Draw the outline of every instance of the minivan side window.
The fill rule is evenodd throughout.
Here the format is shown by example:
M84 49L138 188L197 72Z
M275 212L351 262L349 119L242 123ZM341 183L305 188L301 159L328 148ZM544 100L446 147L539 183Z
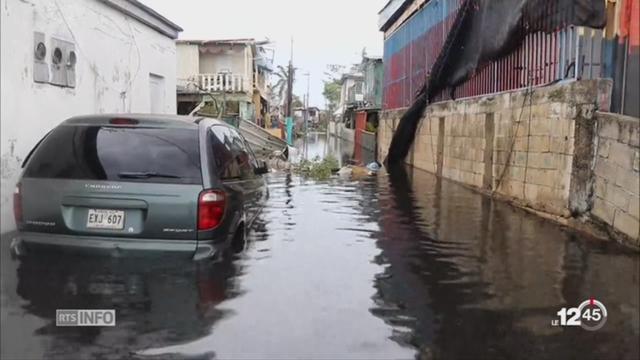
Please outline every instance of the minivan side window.
M253 173L253 169L257 168L259 166L258 165L257 161L253 152L244 138L239 134L237 130L233 129L230 129L230 130L234 136L234 138L237 142L237 143L241 145L243 151L246 155L252 168L252 175Z
M225 180L249 179L254 177L253 162L251 155L245 147L243 139L232 129L223 125L215 125L211 127L211 140L216 167L220 179Z

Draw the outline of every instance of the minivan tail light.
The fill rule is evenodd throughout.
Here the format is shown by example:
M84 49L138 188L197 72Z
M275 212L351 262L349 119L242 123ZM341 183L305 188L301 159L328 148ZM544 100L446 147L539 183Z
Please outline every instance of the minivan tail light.
M224 192L215 190L206 190L200 193L198 203L198 230L211 230L216 228L221 222L224 214L226 202L226 197Z
M20 183L17 183L15 189L14 188L13 199L13 206L14 216L16 224L19 224L23 222L22 194L21 193L22 187Z

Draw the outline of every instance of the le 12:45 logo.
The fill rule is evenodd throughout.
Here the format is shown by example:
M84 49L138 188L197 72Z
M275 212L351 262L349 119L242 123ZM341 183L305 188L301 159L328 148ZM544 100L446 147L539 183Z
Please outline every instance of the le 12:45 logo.
M551 325L554 326L579 326L586 330L593 331L597 330L603 327L607 319L607 311L605 306L599 301L593 298L583 301L578 307L564 308L557 312L559 319L553 319Z

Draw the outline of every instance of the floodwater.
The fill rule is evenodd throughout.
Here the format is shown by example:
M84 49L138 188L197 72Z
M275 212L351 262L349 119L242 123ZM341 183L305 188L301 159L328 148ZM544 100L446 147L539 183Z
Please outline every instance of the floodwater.
M51 254L20 261L11 259L7 251L11 233L2 236L2 358L30 359L35 358L131 358L256 359L262 358L365 359L637 359L639 355L639 256L610 243L595 241L524 212L423 172L416 171L391 177L385 174L358 180L335 178L319 182L284 173L269 173L270 199L251 233L245 250L233 258L217 263L194 263L164 259L98 258ZM590 332L578 327L555 327L550 325L562 307L575 307L592 297L606 305L609 319L602 329ZM84 328L55 327L55 309L117 309L117 326ZM312 157L333 154L345 163L350 159L352 146L314 133L300 156Z

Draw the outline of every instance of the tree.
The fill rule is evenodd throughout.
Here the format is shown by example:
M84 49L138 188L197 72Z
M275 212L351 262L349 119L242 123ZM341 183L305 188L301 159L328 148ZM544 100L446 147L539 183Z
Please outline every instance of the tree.
M337 109L340 101L341 91L342 86L341 77L346 68L345 65L329 64L325 73L327 79L322 81L324 84L323 95L326 101L327 111L332 119L334 113Z
M285 99L288 83L289 76L288 72L288 68L278 64L276 72L273 73L277 79L276 83L272 86L274 98L274 104L281 105ZM295 83L295 67L293 70L293 80Z
M326 100L327 105L327 109L330 114L333 114L336 110L339 104L342 86L340 80L335 79L328 81L324 81L323 95Z

